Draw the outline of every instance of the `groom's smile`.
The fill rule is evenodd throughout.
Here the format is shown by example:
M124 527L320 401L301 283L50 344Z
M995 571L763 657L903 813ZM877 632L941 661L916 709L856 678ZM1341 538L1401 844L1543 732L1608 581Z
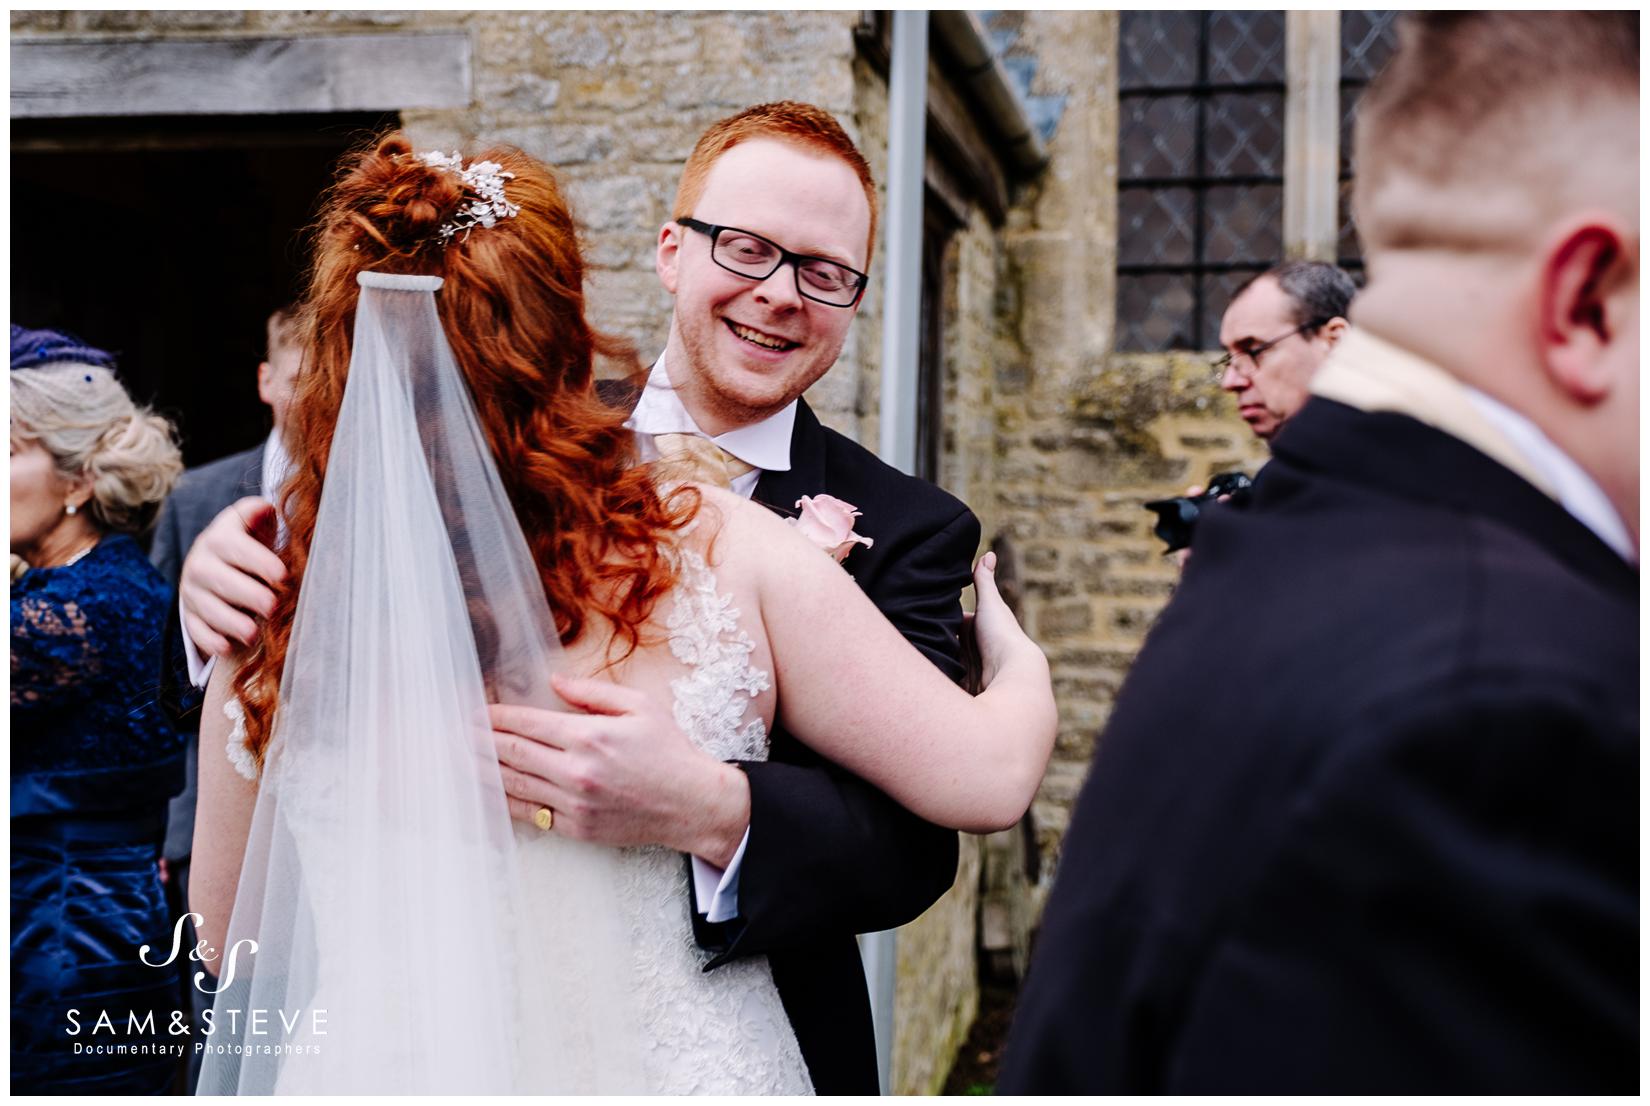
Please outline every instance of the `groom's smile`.
M765 353L774 354L782 354L799 347L802 343L724 318L723 323L739 340Z

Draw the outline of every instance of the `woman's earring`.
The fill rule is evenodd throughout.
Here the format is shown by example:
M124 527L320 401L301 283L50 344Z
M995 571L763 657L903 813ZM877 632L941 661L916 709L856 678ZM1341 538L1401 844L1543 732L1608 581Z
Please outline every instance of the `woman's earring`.
M78 507L73 503L67 503L65 507L66 514L70 516L76 515L78 511Z

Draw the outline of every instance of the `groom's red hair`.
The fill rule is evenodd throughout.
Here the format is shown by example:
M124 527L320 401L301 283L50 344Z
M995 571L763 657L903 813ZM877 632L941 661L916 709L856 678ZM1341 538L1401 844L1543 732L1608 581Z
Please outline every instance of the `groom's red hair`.
M861 182L870 212L866 259L874 253L878 214L877 190L868 163L844 129L828 111L809 104L792 101L781 101L752 106L712 124L699 138L684 165L672 207L672 219L691 217L706 185L712 166L725 152L744 142L765 139L790 144L822 156L838 158L851 167Z
M392 133L347 159L318 219L308 293L299 315L305 351L288 434L294 470L280 497L289 537L284 553L290 574L236 679L236 691L246 709L248 743L260 762L270 736L279 683L348 371L360 271L439 275L445 282L436 294L439 316L474 399L506 489L542 574L544 590L565 644L593 629L611 633L623 657L640 645L640 629L675 579L658 541L693 518L699 501L693 493L662 501L644 467L638 466L625 412L603 402L595 393L593 359L597 353L636 365L632 347L595 331L584 316L584 266L572 215L548 167L514 148L494 148L475 155L513 172L505 196L521 208L517 216L440 241L437 230L469 198L456 174L423 164L402 135Z

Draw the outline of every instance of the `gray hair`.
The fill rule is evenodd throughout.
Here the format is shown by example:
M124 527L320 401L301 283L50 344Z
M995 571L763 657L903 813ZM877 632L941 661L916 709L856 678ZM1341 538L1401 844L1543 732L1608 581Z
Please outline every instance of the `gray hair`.
M1272 278L1291 301L1297 325L1322 324L1338 317L1345 318L1357 288L1351 276L1336 265L1321 261L1292 261L1277 265L1245 282L1233 295L1233 300L1261 279Z
M52 456L58 472L67 480L90 479L92 495L87 505L93 521L106 531L138 533L148 528L184 467L171 422L135 404L111 369L74 362L58 362L10 372L11 432L14 437L39 442Z

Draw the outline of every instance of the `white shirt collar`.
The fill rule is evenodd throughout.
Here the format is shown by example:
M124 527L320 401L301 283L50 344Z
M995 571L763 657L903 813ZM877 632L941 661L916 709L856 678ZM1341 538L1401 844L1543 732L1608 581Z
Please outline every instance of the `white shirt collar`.
M265 444L260 477L260 489L262 497L273 502L278 491L290 473L291 461L278 431L272 430Z
M781 410L758 422L736 428L710 439L727 452L762 471L789 471L791 444L797 406L795 399ZM666 366L667 348L653 365L641 397L625 425L639 434L691 433L707 436L694 421L671 382Z
M1525 459L1546 478L1560 504L1627 562L1637 564L1637 553L1625 524L1598 484L1573 460L1561 450L1528 418L1478 390L1466 387L1468 398L1484 418L1496 426Z

